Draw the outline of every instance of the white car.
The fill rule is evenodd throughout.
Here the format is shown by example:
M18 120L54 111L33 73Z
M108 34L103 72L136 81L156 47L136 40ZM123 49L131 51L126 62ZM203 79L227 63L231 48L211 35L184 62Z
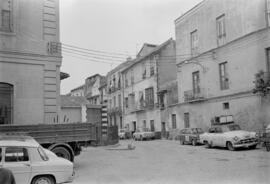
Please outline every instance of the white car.
M211 147L226 147L230 150L232 151L236 149L237 148L243 147L253 149L255 149L258 143L258 139L255 132L250 132L242 130L241 129L239 125L233 123L231 124L216 125L210 128L208 133L207 131L206 133L200 135L200 142L206 145L206 147L210 148Z
M61 183L72 182L74 178L74 172L73 163L65 159L58 157L52 152L41 147L33 138L26 136L0 136L0 167L6 168L12 171L14 175L16 183L21 184L52 184Z
M155 137L155 132L151 132L150 130L146 128L141 128L143 129L137 129L133 135L133 138L136 140L145 140L154 139Z
M118 132L119 139L126 139L126 130L124 129L119 129Z

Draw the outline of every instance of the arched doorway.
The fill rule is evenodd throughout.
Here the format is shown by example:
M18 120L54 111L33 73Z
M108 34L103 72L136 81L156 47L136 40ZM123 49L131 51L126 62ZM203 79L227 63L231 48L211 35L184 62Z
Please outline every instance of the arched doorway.
M12 124L13 118L13 85L6 83L0 83L0 124Z

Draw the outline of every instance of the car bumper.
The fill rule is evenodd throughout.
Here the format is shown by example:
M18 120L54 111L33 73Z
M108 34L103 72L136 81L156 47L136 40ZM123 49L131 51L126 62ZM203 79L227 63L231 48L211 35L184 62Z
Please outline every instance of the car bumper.
M75 177L75 172L74 170L72 174L65 183L72 183Z
M239 144L234 144L233 147L236 148L247 148L251 146L257 145L259 143L257 142L253 142L249 143Z

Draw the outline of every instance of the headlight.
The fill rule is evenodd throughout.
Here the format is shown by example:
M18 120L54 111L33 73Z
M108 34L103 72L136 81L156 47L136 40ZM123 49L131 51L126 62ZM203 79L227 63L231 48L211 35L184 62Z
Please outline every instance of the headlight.
M239 139L236 135L233 139L234 141L238 141Z

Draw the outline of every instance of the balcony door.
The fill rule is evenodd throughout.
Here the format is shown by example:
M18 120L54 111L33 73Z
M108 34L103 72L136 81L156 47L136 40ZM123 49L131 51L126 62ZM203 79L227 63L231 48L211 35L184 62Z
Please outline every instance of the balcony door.
M5 83L0 83L0 124L12 124L13 110L13 85Z
M193 72L192 75L193 89L193 93L195 94L199 94L200 92L200 75L199 71L195 71L197 72Z

